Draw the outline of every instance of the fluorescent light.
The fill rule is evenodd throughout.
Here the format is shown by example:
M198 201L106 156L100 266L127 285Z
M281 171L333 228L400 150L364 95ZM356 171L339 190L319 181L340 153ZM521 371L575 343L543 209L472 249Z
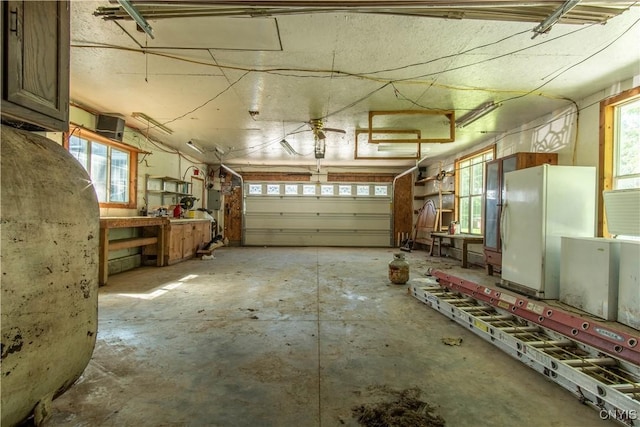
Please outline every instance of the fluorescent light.
M298 154L290 145L285 139L280 140L280 144L288 154L293 156Z
M202 149L195 144L191 141L188 141L186 144L191 148L199 153L203 154L204 153L203 149Z
M415 146L411 147L402 147L397 144L385 145L381 144L377 146L377 151L380 152L398 153L407 154L411 154L416 155L417 150Z
M489 101L472 110L458 119L456 122L456 128L463 128L474 122L484 116L488 114L502 105L493 101Z
M537 26L533 30L534 34L531 39L533 39L541 34L547 33L551 28L554 25L565 15L581 1L579 0L567 0L564 4L557 9L549 16L545 19Z
M141 112L133 112L132 117L151 128L152 129L157 129L169 135L173 134L173 130L164 125L158 121ZM153 127L149 126L153 124Z
M224 149L217 145L214 145L214 148L217 153L221 155L224 155L225 153Z
M144 32L148 35L154 40L154 37L152 28L145 19L133 5L127 0L118 0L118 2L121 6L130 16Z

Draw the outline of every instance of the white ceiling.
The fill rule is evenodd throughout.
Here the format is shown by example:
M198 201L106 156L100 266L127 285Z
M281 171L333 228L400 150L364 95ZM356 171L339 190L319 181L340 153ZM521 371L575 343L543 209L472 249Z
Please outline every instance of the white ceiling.
M327 132L325 165L412 166L416 160L354 160L355 129L368 129L368 111L427 110L453 110L458 118L486 101L502 102L502 107L467 127L457 130L453 143L422 144L422 154L431 157L446 156L484 141L492 135L509 130L630 77L640 74L640 8L635 6L608 20L606 24L556 25L547 33L532 39L535 22L453 19L358 13L354 11L286 14L263 17L214 17L149 19L155 38L136 30L133 20L105 20L93 13L101 6L118 7L108 2L72 1L71 101L97 112L123 114L128 125L147 131L146 126L130 117L133 112L143 112L174 130L171 136L150 127L148 135L203 161L218 164L215 147L222 148L225 165L317 165L313 152L314 137L307 122L320 117L327 128L343 129L347 133ZM376 116L374 128L420 129L423 138L449 131L445 116ZM389 156L389 152L378 152L365 136L359 139L360 156ZM289 155L279 143L284 137L300 155ZM205 149L203 156L189 150L185 143L190 140Z

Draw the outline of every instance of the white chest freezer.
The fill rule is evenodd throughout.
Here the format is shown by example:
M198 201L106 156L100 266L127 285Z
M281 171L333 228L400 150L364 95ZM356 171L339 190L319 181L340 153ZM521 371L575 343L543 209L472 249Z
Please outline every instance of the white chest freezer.
M606 320L616 320L618 307L619 269L619 263L620 241L614 239L579 237L561 237L561 259L560 276L559 299L566 304Z
M627 241L621 240L620 245L619 293L618 298L618 322L640 330L640 241Z

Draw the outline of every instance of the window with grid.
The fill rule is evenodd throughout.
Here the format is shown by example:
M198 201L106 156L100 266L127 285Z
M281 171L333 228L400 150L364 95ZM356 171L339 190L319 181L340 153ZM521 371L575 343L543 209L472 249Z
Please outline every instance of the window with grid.
M494 159L494 147L461 159L457 162L458 186L456 194L458 201L458 217L460 232L468 234L482 234L482 205L484 185L484 177L485 163Z
M613 189L621 189L640 188L640 98L636 98L632 100L616 106L614 114L615 118L614 136Z
M69 135L67 146L70 153L78 160L88 173L91 178L94 187L101 207L116 207L135 208L135 188L131 188L130 183L135 183L135 162L137 152L126 148L123 144L112 143L106 138L95 135L88 131L84 130Z
M640 87L636 87L601 101L601 120L600 149L598 205L598 236L610 237L606 224L604 209L603 191L610 190L640 188Z

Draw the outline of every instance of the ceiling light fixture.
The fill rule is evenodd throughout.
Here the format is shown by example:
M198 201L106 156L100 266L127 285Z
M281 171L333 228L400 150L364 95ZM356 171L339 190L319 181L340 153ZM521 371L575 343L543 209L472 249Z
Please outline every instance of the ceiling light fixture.
M581 0L567 0L557 9L537 26L533 30L534 34L532 37L533 40L534 38L541 34L547 33L551 28L554 25L565 15L578 4Z
M153 32L152 28L145 19L139 12L130 2L129 0L118 0L118 2L121 6L145 33L154 40Z
M292 156L298 154L285 139L280 140L280 144L288 154Z
M133 112L132 115L133 118L148 126L152 129L157 129L169 135L173 134L173 130L164 125L158 121L141 112ZM153 127L150 126L153 125Z
M186 144L191 148L199 153L203 154L204 152L204 150L203 149L199 147L190 140Z
M496 103L493 101L489 101L470 111L466 114L459 118L456 122L456 128L463 128L474 122L484 116L488 114L502 105L501 103Z
M324 159L325 155L326 147L325 139L317 138L315 138L314 150L316 159Z
M223 155L225 154L225 150L219 146L218 145L214 145L215 152L222 156Z

